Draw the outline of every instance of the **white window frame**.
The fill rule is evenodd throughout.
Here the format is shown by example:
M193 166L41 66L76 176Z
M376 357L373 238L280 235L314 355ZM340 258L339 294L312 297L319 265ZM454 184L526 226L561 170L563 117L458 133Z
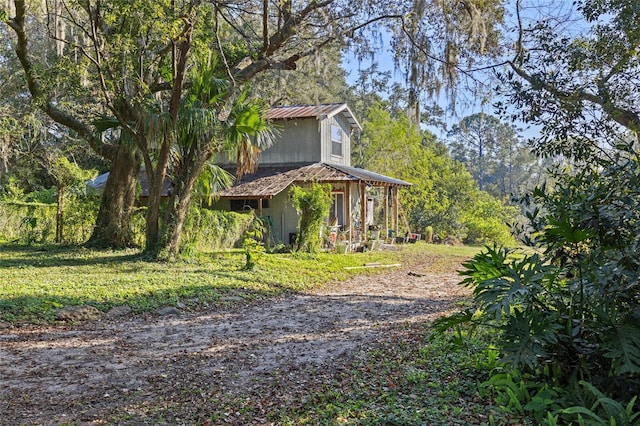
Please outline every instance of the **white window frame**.
M331 155L337 157L344 157L344 132L342 128L337 124L331 124ZM340 153L338 154L334 152L334 143L337 149L338 145ZM337 132L339 132L339 139L338 136Z

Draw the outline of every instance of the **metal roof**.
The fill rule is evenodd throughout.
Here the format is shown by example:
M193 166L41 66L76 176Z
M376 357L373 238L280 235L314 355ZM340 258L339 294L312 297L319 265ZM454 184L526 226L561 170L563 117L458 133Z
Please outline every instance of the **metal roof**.
M324 163L315 163L304 165L270 166L259 168L256 173L244 176L230 188L219 193L220 198L240 198L244 199L253 198L261 198L265 199L272 198L295 183L312 182L326 183L349 182L361 182L374 186L411 186L410 183L358 168L343 166L332 165Z
M356 178L356 179L375 186L411 186L412 184L408 182L383 175L364 169L341 165L325 164L325 166L334 168L343 173L348 174Z
M110 172L106 172L98 176L94 179L86 182L86 185L100 192L104 190ZM140 185L141 189L139 196L142 197L149 197L149 186L147 176L145 171L141 170L138 176L138 181ZM170 177L166 176L164 181L161 193L161 197L167 197L171 195L173 187Z
M306 105L283 106L273 107L268 110L266 114L266 118L274 120L283 119L310 118L320 119L325 117L330 118L338 114L343 114L353 129L362 130L361 126L348 106L344 103L336 103L334 104Z

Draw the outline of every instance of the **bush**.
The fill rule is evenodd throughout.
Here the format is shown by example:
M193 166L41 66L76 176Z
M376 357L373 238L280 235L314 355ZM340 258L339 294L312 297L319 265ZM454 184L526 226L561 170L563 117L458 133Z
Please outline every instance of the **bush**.
M443 326L467 321L492 324L499 331L499 346L504 356L503 361L542 384L549 382L567 388L577 388L579 378L587 381L606 396L618 401L628 401L630 395L640 394L640 260L637 255L640 245L640 170L637 159L621 156L613 162L596 164L570 174L558 174L552 192L539 187L523 199L529 220L525 241L535 251L515 252L507 249L489 248L463 265L464 284L473 288L476 308L442 321Z
M203 252L217 250L222 248L239 247L242 243L245 232L251 228L254 218L253 214L230 212L215 210L211 210L192 206L186 220L182 238L183 243L181 249L182 254L196 251Z
M0 202L0 239L4 241L30 245L35 243L40 244L53 243L55 236L55 226L56 204L50 204L19 202Z
M425 232L424 241L428 243L432 243L433 241L433 227L431 226L427 226L425 229L424 234Z
M307 189L296 186L291 187L290 192L292 203L298 212L299 216L299 230L295 246L295 251L304 251L312 253L317 252L320 248L321 244L320 233L324 220L329 214L332 197L331 194L331 186L328 184L321 184L313 183L311 188Z
M478 245L495 244L507 246L512 246L515 242L508 223L513 222L518 212L517 208L513 206L507 206L501 201L484 192L480 192L479 199L474 203L473 208L466 212L462 216L461 221L466 231L466 236L463 240L465 244L474 244Z
M190 211L185 228L183 250L209 251L241 245L243 235L250 227L253 219L252 215L195 208ZM0 202L0 241L22 244L54 244L55 238L56 205L30 202ZM63 244L80 245L87 241L93 230L100 201L96 196L71 199L65 207ZM140 247L144 246L145 230L145 207L134 209L131 222L135 243Z

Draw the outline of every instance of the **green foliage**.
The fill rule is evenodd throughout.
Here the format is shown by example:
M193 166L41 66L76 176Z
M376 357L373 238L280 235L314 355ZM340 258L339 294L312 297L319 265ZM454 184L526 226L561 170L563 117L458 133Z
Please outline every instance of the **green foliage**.
M472 287L477 310L474 315L463 315L447 320L448 326L461 322L489 323L497 328L502 359L524 375L570 389L575 388L578 379L588 380L601 395L619 404L640 390L640 265L636 255L640 244L640 183L637 178L640 169L636 157L619 153L614 160L603 160L570 173L557 174L553 192L540 187L522 199L529 221L528 228L521 230L526 242L534 251L515 252L507 249L488 248L463 265L464 285ZM582 399L565 392L566 404L583 404ZM584 415L587 409L571 409L570 413ZM543 385L534 388L541 392Z
M29 202L0 202L0 241L29 244L51 244L55 241L56 205L52 204ZM99 200L95 198L76 198L67 203L65 210L63 241L67 244L83 244L91 234L93 228Z
M51 204L56 204L56 190L53 186L52 188L35 191L29 193L20 198L23 201L36 203Z
M369 108L361 141L351 149L358 154L360 166L405 180L414 184L409 188L403 189L400 196L404 214L412 232L425 233L426 227L431 227L433 234L441 238L452 236L470 243L478 243L498 241L502 243L510 242L508 222L514 222L515 210L479 190L471 175L461 163L452 160L444 145L436 141L434 136L426 132L421 134L415 131L404 113L393 114L378 104Z
M246 270L252 270L262 258L265 252L265 248L263 240L267 225L266 221L262 218L254 217L251 228L244 232L242 246L245 252L245 256L246 260L244 268Z
M573 406L560 410L559 413L567 420L577 419L579 425L591 424L596 425L635 425L640 419L640 411L634 411L634 407L639 395L634 395L626 405L624 405L617 401L607 396L590 383L585 381L580 381L579 385L583 387L590 395L595 400L589 408L582 406Z
M56 206L48 204L19 202L0 202L0 239L6 242L20 243L30 245L34 243L52 243L54 238Z
M511 70L503 74L501 87L508 91L509 103L502 105L505 111L518 111L513 116L541 126L542 134L535 142L536 152L547 159L559 155L571 166L553 174L554 186L536 188L521 199L530 224L519 231L538 255L505 260L500 266L489 253L473 267L493 262L496 269L504 268L498 277L472 278L470 284L485 294L480 306L502 312L503 320L498 324L506 354L523 370L539 378L547 365L553 366L553 380L567 389L567 404L575 406L555 415L572 414L579 424L629 424L629 417L619 415L627 410L623 402L640 393L640 267L637 254L640 247L640 191L637 143L640 130L640 117L637 111L638 83L640 79L636 48L640 35L637 24L638 8L635 2L611 0L584 0L576 2L581 31L577 33L558 33L551 20L539 17L523 29ZM577 389L579 379L597 401L590 403ZM501 296L489 299L491 292Z
M59 190L65 188L72 186L84 185L86 181L94 178L97 174L97 170L84 170L76 164L71 162L64 156L58 156L51 165L50 172Z
M203 200L203 204L210 206L217 200L219 192L227 188L231 187L234 181L234 176L220 167L209 162L204 168L197 181L194 190L194 196L195 200Z
M240 245L245 231L250 228L253 219L251 215L205 209L193 207L189 212L185 226L185 236L181 254L188 255L197 252L209 252L223 248L229 248ZM56 212L55 204L24 202L0 202L0 241L30 244L53 244L55 235L52 233L55 228ZM95 195L86 197L74 197L65 206L63 240L66 244L77 245L85 243L92 233L99 205L99 198ZM144 226L145 208L139 208L134 211L131 224L135 242L139 246L144 246Z
M637 374L639 366L637 356L640 352L636 336L640 333L633 311L623 314L621 302L626 296L610 293L605 288L590 285L579 278L567 278L568 271L564 267L550 263L549 259L539 254L521 254L517 256L505 249L488 248L464 265L463 275L468 276L462 283L473 287L479 318L494 322L501 332L501 347L505 354L504 361L533 374L539 373L544 366L556 366L560 369L559 382L566 383L575 375L597 378L613 387L612 377L616 377L618 387L621 381L630 380L627 385L633 385L632 377Z
M464 212L461 216L461 221L466 231L466 235L464 242L470 244L489 244L494 243L500 245L513 246L515 242L511 232L509 222L512 222L519 212L518 207L506 205L501 201L491 196L487 193L481 192L471 209Z
M186 218L181 251L182 255L189 255L197 252L204 253L225 248L235 247L241 244L244 234L251 228L253 220L253 215L213 210L192 206Z
M302 188L295 185L290 188L290 196L292 204L299 214L298 233L296 242L294 247L295 251L303 251L311 253L315 253L320 249L321 243L320 232L325 219L329 213L332 199L331 190L331 185L313 183L311 188Z
M425 233L424 238L425 242L429 243L433 242L433 227L431 226L427 226L424 231Z
M564 27L557 27L552 23L557 16L545 16L543 11L524 26L514 60L509 64L511 68L500 75L501 82L497 87L508 99L497 104L510 119L523 121L540 127L542 135L534 141L537 151L544 156L561 155L573 159L589 160L612 148L626 137L621 130L632 131L631 137L636 140L640 127L640 118L637 107L638 89L640 85L640 68L638 64L636 47L640 42L640 32L637 25L638 11L636 2L625 0L580 0L575 2L575 14L560 19L570 19L580 31L571 31Z
M67 198L74 198L79 191L83 192L86 187L85 181L95 178L97 174L96 170L85 171L76 164L70 162L65 156L59 156L54 161L49 171L55 181L56 191L56 200L58 207L56 222L56 243L64 243L64 211L65 203ZM74 189L76 194L73 194Z
M24 199L24 190L20 187L16 178L14 177L10 177L3 187L3 192L1 197L2 201L8 202L23 201Z

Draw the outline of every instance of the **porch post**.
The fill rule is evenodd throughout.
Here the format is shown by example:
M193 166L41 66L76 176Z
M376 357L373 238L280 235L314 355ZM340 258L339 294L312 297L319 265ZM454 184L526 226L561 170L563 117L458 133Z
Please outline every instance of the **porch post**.
M384 190L384 196L383 219L384 223L383 232L384 230L383 240L385 240L389 235L389 229L388 222L389 216L388 212L389 208L389 191L391 187L386 187L385 185Z
M400 229L399 231L398 227L398 206L399 202L398 197L398 189L397 187L393 187L392 191L393 209L393 224L395 232L395 236L399 236Z
M258 198L258 217L262 217L263 213L263 200L262 198Z
M361 233L359 241L361 242L365 240L366 234L366 225L365 227L366 219L367 200L366 191L366 186L364 182L360 181L361 208L361 218L360 222L361 228Z
M353 236L353 230L351 214L351 183L347 182L345 186L345 196L344 198L346 203L345 210L345 216L344 231L347 231L349 246L351 245Z

